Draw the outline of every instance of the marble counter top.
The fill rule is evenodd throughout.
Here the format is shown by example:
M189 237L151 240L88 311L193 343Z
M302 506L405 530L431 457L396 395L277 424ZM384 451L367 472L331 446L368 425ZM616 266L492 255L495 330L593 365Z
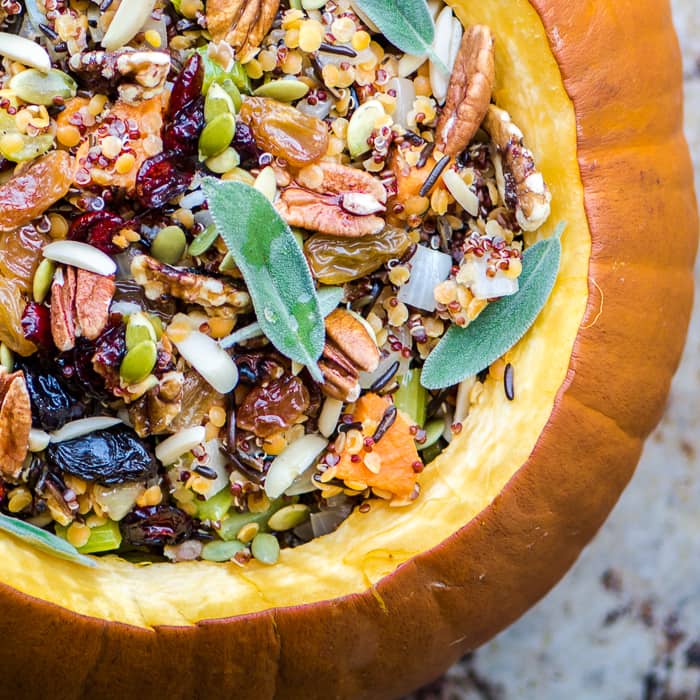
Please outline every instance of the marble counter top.
M562 583L543 601L502 635L451 669L443 679L413 696L412 700L664 700L700 700L700 390L700 307L694 315L684 360L675 380L666 416L648 444L636 476L603 529ZM686 85L686 129L696 165L696 190L700 193L700 0L673 0L674 12L683 48ZM700 264L695 277L700 283Z

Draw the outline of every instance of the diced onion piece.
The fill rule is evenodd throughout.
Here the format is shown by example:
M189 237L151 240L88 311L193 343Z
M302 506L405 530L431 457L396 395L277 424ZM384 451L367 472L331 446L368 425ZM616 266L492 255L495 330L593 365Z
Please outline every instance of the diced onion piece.
M237 366L231 357L215 340L199 331L193 330L185 338L174 343L182 356L217 392L224 394L230 393L237 386L239 377Z
M335 430L342 412L343 405L343 401L331 398L326 398L318 420L318 427L319 431L325 438L329 438Z
M139 483L128 483L115 486L104 486L97 484L93 487L92 493L93 499L100 507L102 511L114 521L120 521L132 510L137 500L144 490L144 486Z
M86 243L75 241L61 240L50 243L43 248L43 254L46 259L72 266L105 276L114 275L117 269L116 263L106 254L95 247Z
M49 55L43 47L35 42L20 36L4 32L0 32L0 53L10 59L23 65L35 68L47 74L51 68L51 60Z
M122 0L102 40L102 46L108 51L114 51L123 47L140 31L155 7L155 0Z
M434 293L435 287L448 278L453 264L451 256L436 250L431 249L424 246L418 246L415 254L411 261L411 273L409 281L399 289L398 299L407 305L427 311L435 311L436 303Z
M473 190L469 187L461 176L455 170L449 169L442 176L443 181L450 192L463 209L472 216L477 216L479 212L479 201L477 196Z
M261 170L254 183L254 187L266 197L270 202L274 202L277 194L277 182L275 172L271 166L267 166Z
M217 494L229 484L229 475L226 467L227 461L221 449L223 443L218 439L214 439L204 444L207 455L207 460L204 464L211 469L217 474L217 478L211 481L210 489L205 496L206 501Z
M32 428L30 431L29 440L29 451L33 453L41 452L47 448L52 437L46 432L42 430Z
M470 395L472 390L475 385L477 380L476 376L465 378L459 385L454 409L453 422L461 423L467 418L470 408Z
M519 279L512 279L499 270L493 278L487 274L488 262L485 258L469 258L463 262L457 277L458 282L467 286L476 299L494 299L515 294L519 291Z
M413 107L416 97L416 92L414 82L404 77L398 77L390 80L387 86L387 92L391 93L392 89L396 94L396 105L394 110L391 115L395 123L399 124L404 127L408 127L408 116Z
M340 524L349 516L352 510L351 506L341 506L336 508L321 511L317 513L312 513L310 517L311 523L313 530L314 537L319 537L330 533L337 529Z
M155 452L156 457L162 464L167 465L173 464L182 456L204 442L206 434L206 430L202 425L181 430L163 441L156 447Z
M305 435L292 443L278 456L271 463L265 482L265 491L268 497L273 499L280 497L289 488L296 478L314 464L318 457L328 444L326 439L318 435Z
M60 429L51 433L50 438L52 443L59 443L75 439L92 433L96 431L108 429L122 423L121 419L109 416L93 417L76 420L66 424Z

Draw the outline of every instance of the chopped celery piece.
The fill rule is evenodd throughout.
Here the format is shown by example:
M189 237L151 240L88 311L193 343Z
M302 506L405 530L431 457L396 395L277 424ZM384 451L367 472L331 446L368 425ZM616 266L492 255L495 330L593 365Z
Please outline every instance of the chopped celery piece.
M265 512L258 513L244 512L246 513L231 512L221 521L221 527L218 532L219 536L224 540L229 541L236 539L238 533L243 526L252 523L256 523L260 526L260 531L264 532L268 530L267 523L270 517L276 512L286 505L297 502L298 499L280 498L272 501L269 508Z
M88 542L76 550L82 554L89 554L116 550L120 547L122 540L122 536L117 522L110 520L103 525L92 528ZM55 530L57 534L64 539L67 539L67 528L56 524Z
M216 541L211 541L205 544L202 550L202 559L215 562L225 562L231 560L235 554L246 549L246 545L237 540L226 541L218 540Z
M407 371L407 373L400 379L400 388L394 395L395 406L410 417L415 423L421 427L425 424L426 417L427 405L429 397L427 390L421 384L421 372L417 369Z
M222 67L210 58L206 47L201 47L196 50L201 56L204 64L205 74L202 92L206 95L212 83L216 82L223 85L227 79L230 79L239 91L248 94L252 93L252 87L248 76L244 68L238 62L234 62L233 68L229 71L225 71Z
M233 503L233 496L228 486L206 501L197 501L197 517L202 520L220 521L227 513Z

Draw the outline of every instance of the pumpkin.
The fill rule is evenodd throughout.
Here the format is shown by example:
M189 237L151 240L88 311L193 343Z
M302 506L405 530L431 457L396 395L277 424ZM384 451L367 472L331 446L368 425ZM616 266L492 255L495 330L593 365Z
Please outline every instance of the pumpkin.
M666 1L658 0L571 3L566 0L451 1L463 22L490 24L497 38L497 100L524 130L553 193L552 225L566 220L562 269L552 297L527 337L510 354L516 373L516 400L508 403L499 382L488 382L477 407L452 445L421 476L422 498L408 509L374 506L369 514L355 513L334 533L284 553L276 567L201 562L136 566L114 557L102 559L94 570L59 560L0 534L0 608L2 696L33 699L49 692L53 698L393 698L438 675L462 654L484 642L523 613L558 581L600 526L632 474L644 439L658 420L682 348L691 304L697 223L690 162L681 129L681 77L679 55Z

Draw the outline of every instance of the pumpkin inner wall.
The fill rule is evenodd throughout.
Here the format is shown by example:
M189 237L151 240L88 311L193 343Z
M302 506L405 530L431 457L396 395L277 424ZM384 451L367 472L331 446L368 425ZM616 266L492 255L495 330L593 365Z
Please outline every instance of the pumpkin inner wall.
M365 591L408 559L435 546L469 522L492 501L529 456L552 411L555 396L566 377L574 341L587 304L591 241L583 204L583 190L577 160L575 115L539 16L527 0L452 1L463 22L490 24L496 36L497 66L496 100L521 128L553 193L553 214L544 232L548 236L560 221L567 222L562 267L554 293L534 327L509 357L515 368L516 401L507 402L501 382L490 381L458 438L421 476L422 495L413 507L398 510L377 503L369 514L354 513L336 532L293 550L284 550L277 566L218 564L205 562L136 566L114 557L102 558L96 569L86 569L42 553L5 534L0 534L0 581L23 592L86 615L145 627L159 625L188 625L198 621L252 613L273 607L305 604Z

